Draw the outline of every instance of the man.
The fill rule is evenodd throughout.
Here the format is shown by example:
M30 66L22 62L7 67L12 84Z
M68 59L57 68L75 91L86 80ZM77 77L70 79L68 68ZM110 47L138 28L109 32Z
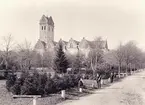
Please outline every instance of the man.
M83 88L84 87L83 80L81 77L78 83L78 87L80 88Z
M111 73L110 77L111 83L113 83L114 77L114 73Z
M97 72L97 78L96 78L98 90L99 89L101 88L101 74L100 76Z

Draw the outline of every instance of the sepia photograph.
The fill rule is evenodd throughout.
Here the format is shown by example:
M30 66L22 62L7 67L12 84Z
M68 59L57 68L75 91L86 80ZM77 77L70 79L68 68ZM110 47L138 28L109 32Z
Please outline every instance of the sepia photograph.
M0 105L145 105L145 0L0 0Z

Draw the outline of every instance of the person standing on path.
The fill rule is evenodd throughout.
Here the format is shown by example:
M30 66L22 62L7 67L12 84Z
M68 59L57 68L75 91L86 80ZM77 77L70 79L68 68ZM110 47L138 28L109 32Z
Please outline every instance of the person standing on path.
M114 73L111 73L110 78L110 82L113 83L114 79Z
M83 88L84 86L83 79L81 77L78 83L78 88Z
M97 88L100 89L101 87L101 74L100 76L97 72L97 79L96 77L97 84Z

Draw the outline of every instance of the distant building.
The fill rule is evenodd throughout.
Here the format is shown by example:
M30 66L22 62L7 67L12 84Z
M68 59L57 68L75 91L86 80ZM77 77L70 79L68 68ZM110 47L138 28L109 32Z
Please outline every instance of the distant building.
M35 51L40 52L38 53L42 54L46 51L54 51L55 47L56 48L58 44L59 43L54 41L54 22L51 16L49 17L48 17L44 15L43 15L41 19L40 20L39 24L40 28L39 27L40 36L35 46ZM95 44L94 41L88 41L87 39L83 38L80 42L75 40L71 38L68 42L61 39L59 40L61 41L63 45L63 49L65 53L73 54L73 55L78 53L78 51L82 54L84 54L87 58L88 53L93 49L95 48ZM108 47L107 40L105 41L100 42L102 43L102 48L104 51L104 52L108 51Z

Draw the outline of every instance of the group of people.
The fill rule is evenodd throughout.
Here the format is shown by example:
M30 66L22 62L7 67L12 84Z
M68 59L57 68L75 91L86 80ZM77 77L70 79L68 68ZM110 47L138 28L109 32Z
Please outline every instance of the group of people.
M96 79L97 84L97 88L100 89L101 87L102 74L101 76L98 72L96 75L95 81ZM78 85L79 88L83 88L84 87L84 83L82 78L80 78ZM114 79L114 73L111 73L110 76L110 82L113 83Z

